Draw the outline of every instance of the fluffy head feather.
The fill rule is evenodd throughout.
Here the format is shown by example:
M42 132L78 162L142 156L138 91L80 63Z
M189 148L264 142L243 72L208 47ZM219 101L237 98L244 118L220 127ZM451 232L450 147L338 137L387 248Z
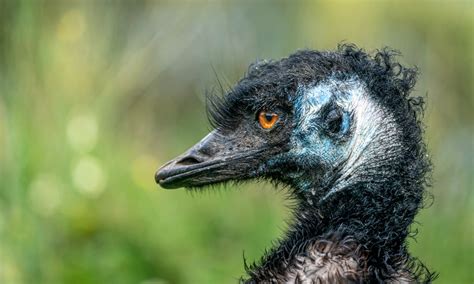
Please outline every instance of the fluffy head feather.
M334 244L329 247L338 252L346 252L345 240L351 240L349 245L364 253L345 255L348 269L363 262L363 270L353 279L370 279L384 281L402 275L413 280L430 280L433 275L424 266L409 255L406 248L406 238L409 234L409 227L422 204L431 166L426 154L426 148L422 138L423 128L420 120L424 103L423 98L409 95L416 83L417 69L403 66L396 61L397 53L389 49L383 49L371 54L350 44L339 45L336 51L320 51L302 50L278 61L258 61L250 66L246 75L222 97L208 96L208 115L215 130L208 136L182 156L166 165L157 175L157 181L164 186L203 186L224 181L263 178L289 186L293 197L298 201L295 211L295 220L284 239L262 259L259 265L250 266L248 272L254 282L292 278L297 273L301 263L314 263L313 259L301 259L302 255L319 255L321 243ZM269 131L258 126L258 113L266 110L279 114L279 122Z

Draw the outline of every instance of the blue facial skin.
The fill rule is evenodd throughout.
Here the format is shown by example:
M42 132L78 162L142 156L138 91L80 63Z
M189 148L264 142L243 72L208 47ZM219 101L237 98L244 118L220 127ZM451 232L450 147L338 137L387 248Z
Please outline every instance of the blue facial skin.
M294 128L290 140L290 150L269 160L266 167L276 169L281 165L293 165L292 170L281 173L283 178L287 180L299 190L303 192L311 192L314 196L316 189L329 185L324 183L330 181L335 168L344 160L350 152L348 140L349 132L352 123L349 111L343 108L351 99L352 95L337 88L332 84L323 84L313 87L302 87L298 90L293 103L294 107ZM327 112L338 110L341 118L338 122L340 125L337 129L337 133L329 133L327 129Z

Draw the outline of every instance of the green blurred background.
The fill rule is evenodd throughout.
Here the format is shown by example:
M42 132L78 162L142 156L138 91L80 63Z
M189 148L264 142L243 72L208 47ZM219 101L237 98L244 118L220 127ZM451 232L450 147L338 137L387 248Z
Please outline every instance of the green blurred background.
M250 1L239 2L195 1L0 1L0 283L234 283L243 272L243 251L249 261L256 260L285 229L289 214L283 193L261 184L191 195L183 190L165 191L154 184L154 171L164 162L182 152L209 131L204 108L204 91L218 85L216 76L230 86L244 74L249 63L258 58L280 58L300 48L331 49L344 40L371 50L388 45L403 52L402 63L419 66L421 73L415 94L427 95L426 136L434 164L434 204L418 214L416 227L419 231L416 241L410 240L410 250L440 275L438 283L474 283L473 118L474 97L473 86L473 2L469 1L290 1L286 2Z

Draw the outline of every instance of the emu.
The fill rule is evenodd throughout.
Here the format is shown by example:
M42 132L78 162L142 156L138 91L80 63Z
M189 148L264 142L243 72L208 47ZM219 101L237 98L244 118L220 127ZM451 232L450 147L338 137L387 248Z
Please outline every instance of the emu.
M256 179L264 179L288 188L291 197L296 201L293 209L294 219L284 237L256 263L245 267L248 275L240 280L246 283L398 283L430 282L436 277L419 260L409 254L406 240L413 232L410 227L418 210L422 207L431 166L422 137L423 129L420 117L423 110L423 98L409 95L416 82L417 69L403 66L396 61L397 52L385 48L370 54L352 44L343 44L333 51L302 50L278 61L259 61L250 65L247 74L224 96L208 96L208 111L213 131L182 155L167 163L156 172L155 179L158 184L167 189L183 187L195 189L218 183Z

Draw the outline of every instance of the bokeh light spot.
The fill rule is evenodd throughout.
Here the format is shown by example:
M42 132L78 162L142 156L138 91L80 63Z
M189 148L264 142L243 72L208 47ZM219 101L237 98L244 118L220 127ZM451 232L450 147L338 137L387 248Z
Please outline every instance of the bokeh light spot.
M106 183L106 175L100 162L97 158L90 156L83 156L77 163L73 169L72 176L73 174L73 183L80 193L85 195L89 197L97 197L104 191Z
M28 197L31 204L33 210L37 213L43 216L50 216L55 213L61 202L61 197L60 184L56 176L49 174L41 174L34 178L29 187Z
M57 36L60 41L68 43L74 42L80 39L84 32L85 28L85 23L84 18L81 12L77 10L70 10L63 15L60 20L57 27Z
M93 149L97 143L98 131L98 124L95 115L91 114L79 114L81 115L74 116L69 122L67 126L67 137L69 142L73 149L77 151L82 153L87 152Z
M0 254L1 258L0 280L2 280L2 283L24 283L22 277L22 273L19 268L20 268L19 264L14 262L13 258L8 255L2 254Z

